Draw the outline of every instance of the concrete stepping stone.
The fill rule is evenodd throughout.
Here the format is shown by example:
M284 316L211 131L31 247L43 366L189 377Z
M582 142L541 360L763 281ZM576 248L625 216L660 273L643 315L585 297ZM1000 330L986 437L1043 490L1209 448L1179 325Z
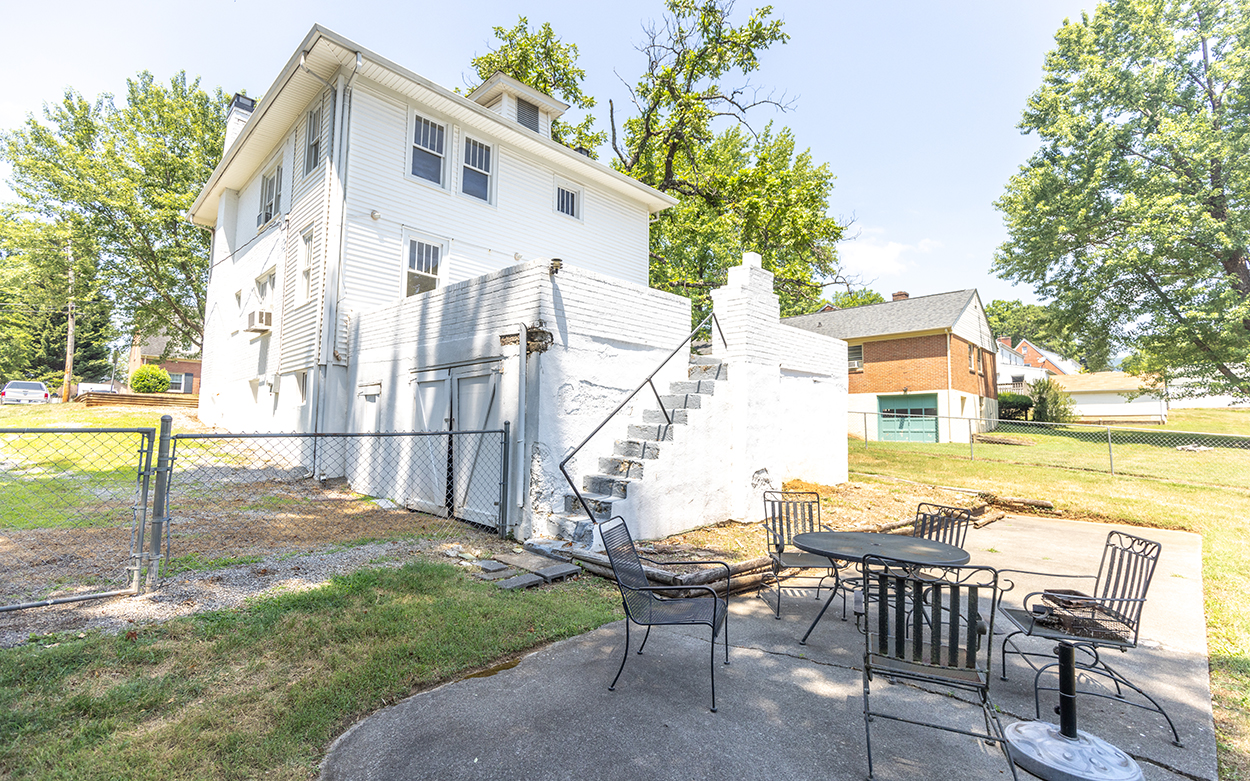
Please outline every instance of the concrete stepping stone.
M523 573L497 582L496 585L500 588L506 590L514 590L533 587L545 583L544 579L537 575L530 573Z
M550 583L561 581L567 578L579 575L582 571L581 567L571 564L555 564L534 571L534 573L542 578L545 582Z

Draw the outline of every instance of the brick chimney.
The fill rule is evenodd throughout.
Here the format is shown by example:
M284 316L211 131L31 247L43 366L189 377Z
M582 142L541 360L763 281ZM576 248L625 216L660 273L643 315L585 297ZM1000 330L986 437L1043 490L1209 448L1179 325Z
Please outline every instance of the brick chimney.
M905 300L909 299L909 293L905 291L899 291L892 294L892 300L895 301Z
M1008 336L997 337L997 342L1003 345L1008 348L1012 348L1011 338Z
M242 94L234 94L230 104L226 122L226 129L223 150L228 150L241 131L255 109L255 100Z

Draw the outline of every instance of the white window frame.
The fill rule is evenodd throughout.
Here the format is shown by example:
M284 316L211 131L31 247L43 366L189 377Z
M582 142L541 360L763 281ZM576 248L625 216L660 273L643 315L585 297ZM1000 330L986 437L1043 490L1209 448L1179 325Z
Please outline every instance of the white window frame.
M974 344L969 343L968 348L969 352L968 357L968 368L970 373L976 373L977 369L976 364L976 353L977 349Z
M276 296L277 278L276 268L271 267L261 274L257 276L254 282L254 287L256 294L257 308L272 306L271 305Z
M282 187L283 169L280 155L260 178L259 203L258 207L257 228L258 232L263 231L282 216ZM271 195L269 191L270 181L275 184Z
M455 136L454 127L451 123L424 109L412 107L408 112L408 120L407 143L404 164L404 174L409 180L442 190L447 190L450 170L449 161L452 155L448 154L448 145L452 145L454 152ZM412 163L414 150L418 148L440 157L440 181L436 182L412 173ZM416 142L417 129L421 120L441 128L443 132L443 149L440 153Z
M459 146L461 156L459 161L460 165L459 190L460 194L476 202L494 206L495 201L497 174L499 166L499 145L466 133L462 137L462 142ZM487 198L483 200L476 195L465 192L464 183L466 169L470 169L487 175ZM468 148L470 143L474 143L486 148L489 153L491 170L487 171L469 163L468 158Z
M294 306L299 307L308 303L311 298L311 271L315 249L314 236L314 227L310 225L300 233L297 249L297 263L295 285L295 297Z
M552 208L555 213L578 221L584 221L585 188L570 181L556 177L554 186ZM561 190L571 193L574 199L574 212L570 214L561 209Z
M307 113L305 142L304 147L304 177L309 176L319 169L324 156L322 146L323 137L322 108L322 101L319 97L316 107Z
M427 233L406 229L402 233L403 239L401 246L399 296L403 299L419 296L424 293L408 294L408 283L410 271L410 260L411 246L414 241L439 248L439 253L437 274L433 275L425 274L425 276L433 276L435 280L434 290L438 290L445 285L447 277L447 267L450 242ZM427 293L433 291L423 291Z
M185 393L185 389L184 386L186 374L179 372L168 372L170 379L170 385L166 392L169 393ZM178 378L177 384L175 389L174 377Z

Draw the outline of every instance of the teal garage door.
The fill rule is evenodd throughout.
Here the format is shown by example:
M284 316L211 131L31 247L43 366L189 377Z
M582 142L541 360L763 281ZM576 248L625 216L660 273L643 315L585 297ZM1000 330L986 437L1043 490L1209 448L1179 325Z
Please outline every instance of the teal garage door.
M878 397L879 412L878 421L879 428L878 435L880 440L938 443L937 394L924 395L882 396Z

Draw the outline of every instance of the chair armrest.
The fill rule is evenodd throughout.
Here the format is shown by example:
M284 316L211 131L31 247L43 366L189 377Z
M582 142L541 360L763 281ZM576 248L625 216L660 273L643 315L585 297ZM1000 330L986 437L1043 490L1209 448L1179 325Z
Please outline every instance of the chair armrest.
M1010 579L1005 579L1000 577L1005 573L1032 575L1048 578L1085 579L1092 580L1096 580L1097 575L1072 575L1014 569L998 569L999 579L999 587L1000 591L1005 593L1014 589L1015 582Z

